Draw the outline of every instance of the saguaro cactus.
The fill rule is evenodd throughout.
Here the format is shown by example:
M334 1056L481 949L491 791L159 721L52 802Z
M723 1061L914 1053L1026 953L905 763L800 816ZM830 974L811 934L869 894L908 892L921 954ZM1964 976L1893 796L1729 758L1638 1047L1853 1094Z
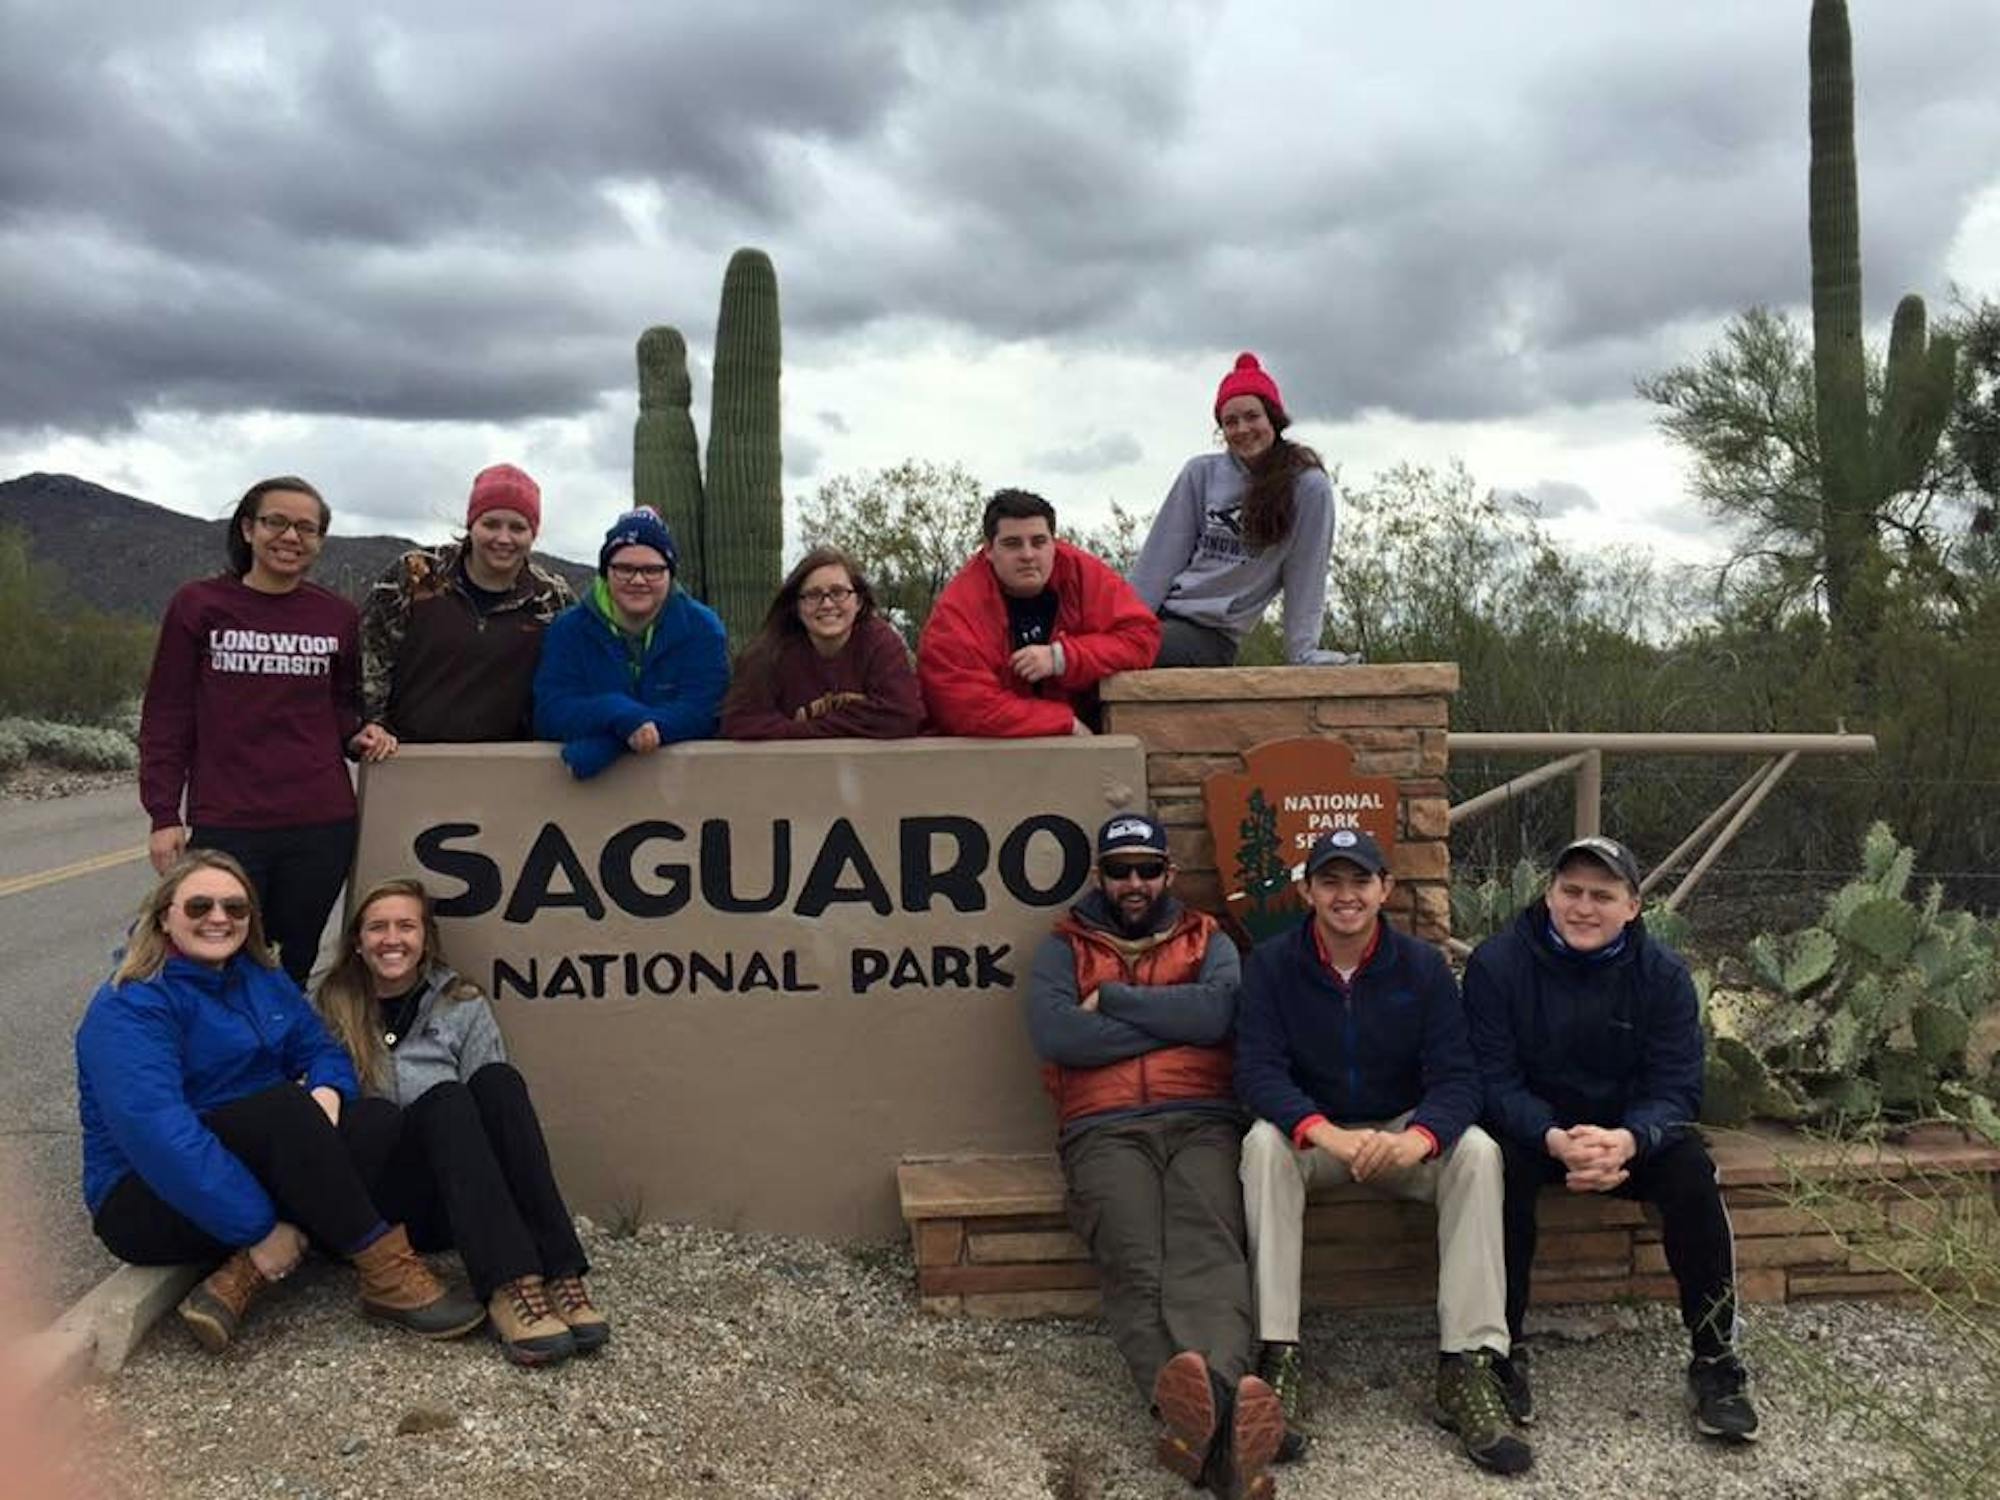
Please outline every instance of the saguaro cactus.
M1952 403L1956 350L1953 339L1927 337L1923 299L1906 294L1895 312L1881 409L1870 418L1862 330L1862 296L1851 30L1845 0L1814 0L1809 31L1809 229L1812 270L1815 388L1825 575L1829 613L1841 634L1853 642L1871 635L1880 610L1881 559L1877 518L1887 498L1915 484L1934 450Z
M634 502L653 508L667 523L681 551L681 571L677 585L705 598L705 540L702 533L703 488L696 436L690 413L691 388L684 337L670 326L647 329L638 342L639 409L634 436Z

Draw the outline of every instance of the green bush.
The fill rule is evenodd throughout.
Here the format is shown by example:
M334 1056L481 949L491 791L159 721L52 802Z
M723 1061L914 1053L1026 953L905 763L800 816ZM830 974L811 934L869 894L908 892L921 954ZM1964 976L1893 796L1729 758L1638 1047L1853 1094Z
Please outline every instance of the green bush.
M20 715L82 723L99 721L142 691L155 635L150 626L80 606L58 572L34 561L22 533L0 527L0 715Z
M139 757L134 739L116 729L17 718L0 721L0 770L16 769L30 759L52 764L63 769L82 771L116 771L136 769Z

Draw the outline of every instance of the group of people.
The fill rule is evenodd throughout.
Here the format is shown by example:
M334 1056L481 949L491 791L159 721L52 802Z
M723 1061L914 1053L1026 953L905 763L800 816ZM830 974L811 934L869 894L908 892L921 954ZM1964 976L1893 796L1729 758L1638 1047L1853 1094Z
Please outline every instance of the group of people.
M1713 1163L1697 1134L1704 1055L1694 988L1684 961L1645 931L1635 856L1609 837L1583 837L1562 850L1545 895L1472 953L1462 991L1436 949L1391 927L1382 912L1395 883L1378 842L1354 828L1320 834L1299 869L1304 918L1243 957L1214 919L1179 902L1165 828L1145 814L1120 813L1099 830L1092 885L1037 952L1024 992L1027 1026L1057 1112L1068 1215L1101 1274L1103 1316L1136 1387L1162 1424L1157 1453L1168 1468L1225 1496L1272 1495L1271 1465L1302 1453L1300 1310L1306 1203L1315 1185L1349 1183L1436 1207L1439 1346L1434 1413L1476 1465L1504 1475L1527 1471L1535 1407L1523 1334L1543 1187L1640 1199L1656 1209L1691 1348L1686 1387L1698 1431L1719 1441L1754 1441L1759 1423L1737 1347L1732 1234Z

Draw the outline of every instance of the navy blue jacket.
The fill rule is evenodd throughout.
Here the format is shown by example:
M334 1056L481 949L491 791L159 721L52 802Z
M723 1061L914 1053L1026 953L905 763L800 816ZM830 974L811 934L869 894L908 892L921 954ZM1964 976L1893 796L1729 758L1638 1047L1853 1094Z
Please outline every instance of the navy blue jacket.
M1686 964L1674 951L1650 939L1639 919L1628 925L1624 950L1605 960L1560 950L1549 938L1547 905L1537 900L1509 929L1486 940L1471 956L1465 978L1465 999L1483 1083L1485 1121L1495 1134L1541 1150L1546 1131L1583 1123L1631 1130L1641 1157L1683 1134L1700 1113L1704 1047L1695 992Z
M1238 1097L1258 1116L1294 1137L1299 1124L1317 1113L1340 1125L1385 1121L1406 1111L1435 1138L1440 1152L1449 1151L1479 1111L1479 1086L1459 993L1448 967L1435 949L1382 923L1377 948L1344 991L1319 958L1309 914L1299 925L1258 945L1245 966L1238 1016L1235 1072Z
M725 631L716 613L675 588L652 625L639 660L635 663L624 638L589 597L562 613L545 631L533 691L535 732L538 738L563 741L562 757L579 780L597 775L627 752L629 736L649 721L658 727L662 744L715 737L729 673Z
M251 1171L199 1118L219 1106L284 1083L332 1087L350 1101L358 1095L358 1082L346 1051L331 1037L297 986L281 969L266 969L239 953L217 969L174 955L155 978L101 986L87 1010L75 1039L86 1203L93 1215L117 1183L133 1171L165 1202L225 1245L248 1246L263 1238L277 1221L273 1201Z

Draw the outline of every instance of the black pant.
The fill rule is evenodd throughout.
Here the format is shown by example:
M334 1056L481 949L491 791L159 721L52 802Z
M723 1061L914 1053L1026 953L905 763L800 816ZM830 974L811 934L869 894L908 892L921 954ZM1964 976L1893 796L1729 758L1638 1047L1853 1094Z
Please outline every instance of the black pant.
M1154 667L1226 667L1235 665L1239 649L1238 643L1216 628L1199 624L1171 614L1161 614L1162 639Z
M351 1153L347 1111L338 1130L306 1090L288 1082L215 1108L201 1120L250 1171L275 1201L280 1218L298 1225L321 1248L348 1255L376 1238L384 1226ZM122 1179L107 1196L94 1216L93 1230L114 1256L130 1264L155 1265L219 1260L236 1249L219 1241L157 1195L135 1171Z
M350 869L356 848L357 821L351 818L340 822L267 829L196 827L191 832L190 846L223 851L235 857L244 867L257 894L266 935L277 948L285 971L303 987L310 972L329 916Z
M438 1083L400 1113L378 1101L364 1101L366 1139L357 1154L376 1199L389 1219L406 1224L414 1245L426 1251L457 1247L477 1295L488 1299L498 1287L525 1275L561 1276L584 1273L589 1267L556 1183L544 1139L523 1077L512 1065L495 1062L479 1069L468 1082Z
M1655 1204L1660 1215L1665 1254L1679 1289L1683 1319L1697 1356L1712 1357L1733 1348L1736 1318L1733 1241L1712 1159L1697 1137L1685 1135L1630 1165L1628 1179L1611 1193ZM1537 1236L1537 1201L1543 1185L1563 1178L1566 1168L1543 1149L1508 1140L1503 1143L1505 1166L1504 1230L1506 1265L1506 1314L1510 1338L1521 1339Z

